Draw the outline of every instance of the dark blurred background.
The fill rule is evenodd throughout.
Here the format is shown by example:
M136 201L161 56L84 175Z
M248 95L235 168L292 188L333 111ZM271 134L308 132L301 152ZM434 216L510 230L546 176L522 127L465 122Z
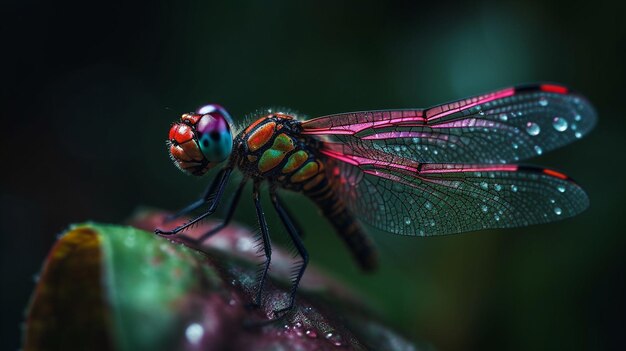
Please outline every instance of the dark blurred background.
M164 143L170 123L181 114L208 102L221 103L240 122L245 114L268 105L288 105L310 116L375 108L422 107L523 82L550 81L564 83L588 96L599 112L599 125L587 138L532 161L566 171L588 190L592 207L577 218L542 226L423 239L373 233L383 252L381 271L370 277L359 272L327 223L320 220L310 201L293 195L288 200L309 236L305 239L315 265L328 269L369 298L386 320L412 338L429 342L441 350L494 349L605 349L624 345L625 243L624 222L626 114L624 110L626 42L623 1L543 1L508 4L497 1L454 2L290 1L195 3L155 1L129 4L121 1L64 2L24 0L3 2L1 18L2 161L0 205L1 319L0 337L2 349L17 350L23 313L42 262L55 239L69 224L88 220L121 223L140 205L174 209L196 198L210 179L185 177L169 162ZM244 201L237 220L254 227L251 201ZM277 236L282 235L276 216L269 220Z

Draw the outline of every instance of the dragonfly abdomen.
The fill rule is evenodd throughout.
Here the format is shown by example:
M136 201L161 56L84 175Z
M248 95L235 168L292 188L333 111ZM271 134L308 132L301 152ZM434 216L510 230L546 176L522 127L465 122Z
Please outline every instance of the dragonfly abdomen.
M371 271L377 268L377 254L373 244L361 225L346 205L345 201L341 198L335 188L337 179L329 176L324 171L324 177L312 187L303 191L305 195L312 199L321 210L323 214L329 221L350 250L353 256L363 270L367 271Z

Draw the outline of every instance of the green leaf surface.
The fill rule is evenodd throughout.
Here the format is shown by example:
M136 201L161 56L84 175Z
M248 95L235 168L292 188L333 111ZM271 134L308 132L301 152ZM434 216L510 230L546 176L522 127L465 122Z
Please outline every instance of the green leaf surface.
M24 344L25 350L220 350L225 349L248 350L320 350L342 348L358 350L375 349L416 350L415 346L374 318L360 299L344 287L313 268L307 274L293 310L278 321L273 321L273 310L283 307L287 300L290 284L272 279L266 285L262 306L255 309L248 307L256 290L258 265L251 232L234 227L227 228L198 251L179 241L165 239L135 227L151 228L162 221L162 213L145 213L132 220L134 227L88 223L74 226L58 240L46 261L29 309ZM289 255L276 248L273 263L280 274L290 267ZM206 230L206 226L198 228L199 233Z

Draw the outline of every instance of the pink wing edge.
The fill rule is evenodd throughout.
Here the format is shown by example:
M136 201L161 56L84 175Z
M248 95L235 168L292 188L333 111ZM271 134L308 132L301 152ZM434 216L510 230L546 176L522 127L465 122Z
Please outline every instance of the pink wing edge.
M532 84L508 88L435 106L427 109L411 109L368 111L346 113L324 116L302 122L302 134L313 135L352 135L369 128L382 128L398 126L422 126L453 113L459 112L494 100L509 97L522 92L531 92L535 91L562 94L569 94L569 88L556 84ZM350 121L358 118L358 121Z

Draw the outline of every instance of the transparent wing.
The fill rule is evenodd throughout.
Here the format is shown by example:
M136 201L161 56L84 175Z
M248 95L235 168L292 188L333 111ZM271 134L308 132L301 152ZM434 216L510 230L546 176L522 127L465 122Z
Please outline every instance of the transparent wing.
M514 87L424 109L388 110L345 113L316 118L302 123L302 134L333 136L333 141L344 143L356 154L371 158L375 156L371 150L381 151L384 162L387 153L420 162L435 163L457 162L462 163L504 163L523 160L562 146L582 137L592 129L596 122L596 114L590 103L583 97L562 86L547 84Z
M508 165L444 164L424 164L413 169L411 166L376 163L358 165L340 162L338 166L343 179L340 191L357 218L381 230L401 235L424 236L451 234L490 228L508 228L550 222L573 216L583 211L588 205L588 198L584 191L568 177L556 171L528 166Z

